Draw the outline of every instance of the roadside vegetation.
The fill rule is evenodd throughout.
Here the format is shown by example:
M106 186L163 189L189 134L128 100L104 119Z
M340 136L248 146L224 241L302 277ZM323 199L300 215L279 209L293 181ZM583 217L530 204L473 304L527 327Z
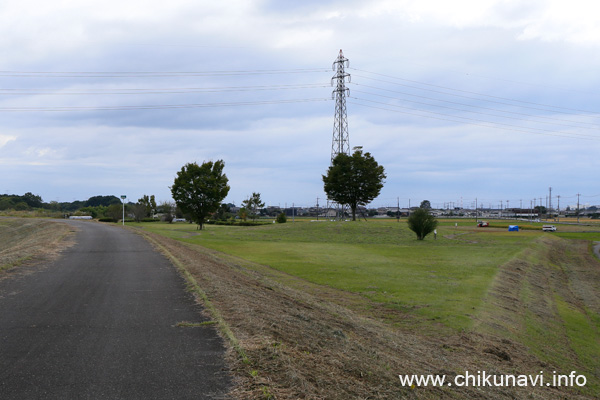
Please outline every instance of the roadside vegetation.
M64 224L59 224L45 220L37 219L7 218L0 218L0 278L5 273L14 269L27 262L52 257L62 248L68 243L64 240L72 233L72 228Z

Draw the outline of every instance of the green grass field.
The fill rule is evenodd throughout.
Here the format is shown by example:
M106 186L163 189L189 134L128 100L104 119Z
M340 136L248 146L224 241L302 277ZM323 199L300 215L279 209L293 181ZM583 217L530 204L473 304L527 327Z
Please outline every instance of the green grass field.
M365 222L321 222L299 221L292 223L245 227L207 225L204 231L197 231L194 224L143 224L144 229L190 243L196 244L273 268L315 283L361 294L374 301L399 310L403 310L429 321L436 321L454 330L468 329L471 325L471 318L478 308L496 272L498 266L512 258L542 233L538 231L508 232L498 229L476 229L474 221L441 221L436 241L431 234L423 241L417 241L414 234L407 228L405 221L377 220Z
M425 337L438 338L463 332L472 332L516 342L528 349L529 353L560 371L576 370L586 374L590 382L582 393L594 395L600 391L600 339L600 308L598 262L591 254L590 241L600 241L600 232L592 226L558 225L559 232L547 233L541 231L542 223L524 223L520 232L508 232L506 228L512 221L494 221L491 228L476 228L473 220L439 220L437 240L431 235L419 242L403 220L375 220L356 222L313 222L298 219L295 223L272 224L250 227L207 225L204 231L197 231L195 225L152 223L130 225L178 240L211 249L280 271L293 277L362 296L363 311L407 332L413 332Z

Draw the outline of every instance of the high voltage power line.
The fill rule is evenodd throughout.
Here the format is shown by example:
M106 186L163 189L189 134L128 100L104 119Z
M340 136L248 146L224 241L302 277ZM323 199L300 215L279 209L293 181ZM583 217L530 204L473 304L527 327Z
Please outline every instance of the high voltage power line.
M424 91L472 100L479 101L513 107L517 107L530 110L550 112L568 115L573 115L573 112L582 112L588 114L597 114L593 112L575 109L571 109L564 107L555 106L529 102L522 102L528 104L535 104L547 107L547 108L534 107L521 104L514 104L503 101L493 100L463 95L446 91L441 91L433 89L424 88L412 85L408 85L400 83L388 81L380 79L376 79L365 76L357 75L353 75L362 78L387 83L394 85L401 86ZM571 110L571 112L554 110L550 108L553 108L567 110ZM519 100L504 98L508 101L519 102ZM496 98L502 98L497 96L481 95ZM462 90L458 89L451 89L461 92L466 92ZM467 92L470 93L477 94L476 92Z
M351 96L351 104L369 108L467 125L534 134L588 140L599 140L600 136L593 133L600 131L600 124L564 118L557 118L556 114L571 115L575 112L587 114L582 117L596 117L595 113L565 107L491 95L422 82L358 69L350 68L355 71L360 71L364 74L353 74L356 79L350 84L359 89L352 89L352 93L360 94ZM445 96L452 96L458 98L510 107L502 109L446 99ZM430 95L410 93L392 88L398 86L428 93ZM360 82L361 79L386 83L388 87L375 86ZM525 110L533 110L546 113L539 115ZM530 126L531 124L543 124L547 127ZM372 91L360 90L361 87L372 89ZM584 129L589 133L573 132ZM502 119L514 121L506 124ZM432 111L431 108L443 109L439 111ZM369 97L380 98L380 102ZM365 74L371 74L378 77L367 76ZM550 112L554 116L547 116ZM402 95L395 96L389 94Z
M356 100L385 105L390 107L399 108L422 112L437 115L451 117L457 119L461 119L473 122L495 124L502 128L506 127L511 129L516 128L520 128L520 130L526 129L529 131L523 131L526 132L536 133L534 131L541 133L552 134L556 134L557 132L549 129L533 128L526 127L522 128L517 125L513 125L509 124L479 119L446 114L427 110L415 109L398 105L389 104L356 97L352 97ZM561 132L569 135L591 138L597 138L597 136L586 134L567 132ZM457 123L462 121L453 121ZM491 114L483 114L487 116ZM355 103L361 105L363 104Z
M137 77L141 78L152 77L182 77L213 76L252 75L264 75L295 74L321 72L330 72L326 69L321 69L313 68L311 69L292 69L270 70L227 70L205 71L174 71L162 72L140 71L123 71L103 72L93 71L89 72L77 71L62 72L48 71L0 71L0 76L9 77L26 77L49 78L130 78Z
M373 72L350 68L359 71L379 76L381 76L407 82L416 83L421 85L443 89L486 97L501 100L516 102L518 103L535 105L550 108L561 109L571 111L589 113L597 113L589 110L583 110L570 108L559 106L544 104L522 100L497 96L459 89L412 80ZM426 89L402 84L395 82L383 80L379 80L379 81L395 84L395 85L406 86L422 90L428 90L433 91L435 90ZM367 79L376 80L378 79L368 77L355 74L353 76L359 76ZM449 94L455 96L459 96L448 92L439 92L437 93ZM514 105L509 103L501 103L499 104ZM552 110L556 113L560 111ZM476 99L480 101L484 99Z
M125 88L116 87L108 88L89 87L79 88L66 87L62 88L0 88L0 97L71 96L111 96L134 95L138 96L153 95L180 95L241 93L245 92L258 93L288 91L312 91L329 87L325 82L317 83L313 82L307 83L276 83L257 85L212 85L204 87L199 85L160 87L136 87L132 85ZM303 69L258 69L236 70L188 71L112 71L106 72L90 71L0 71L0 77L9 77L14 79L27 78L46 78L58 79L59 83L63 83L63 78L143 78L152 80L166 78L184 78L189 79L209 77L214 78L231 78L232 76L254 78L261 75L268 77L274 76L309 75L317 73L329 72L329 70L320 68L305 68ZM278 96L261 96L260 98L232 101L203 101L187 104L175 101L171 104L113 105L76 105L72 106L52 105L31 106L27 105L0 106L0 112L59 112L82 111L123 111L157 109L177 109L190 108L256 106L327 101L326 97L308 96L300 98L282 98Z
M258 105L284 104L310 102L330 101L330 98L313 98L311 99L299 99L277 100L238 102L207 103L189 104L167 104L159 105L105 106L75 106L53 107L0 107L0 112L29 112L33 111L44 112L85 111L118 111L137 110L160 109L206 108L215 107L249 106Z
M281 85L236 86L226 87L208 87L204 88L200 87L174 88L113 88L109 89L93 88L88 88L83 91L77 91L63 92L49 91L49 89L0 89L0 95L51 95L55 96L72 95L109 95L170 94L201 93L241 92L248 91L266 91L289 90L301 89L324 88L330 87L322 83L313 83L311 84Z
M387 92L395 93L407 96L436 101L445 103L458 105L503 113L523 116L530 117L552 121L565 122L577 124L588 125L595 128L600 128L600 125L579 121L575 121L531 114L520 112L503 110L495 108L487 107L436 98L432 97L417 95L410 93L388 89L353 82L352 85L370 88ZM445 107L439 105L428 103L421 103L419 104L429 105L437 107ZM393 99L410 101L416 103L415 101L392 97L388 97ZM590 128L571 126L573 125L564 125L563 126L588 129ZM385 96L372 93L368 93L376 96L387 97ZM472 112L474 111L455 109L461 111ZM558 126L562 124L554 124ZM478 99L472 98L472 99L476 100ZM540 121L542 123L546 122Z
M374 93L361 91L359 90L353 90L356 92L395 100L407 101L413 104L418 104L441 108L457 111L469 113L479 115L496 117L520 121L528 121L524 119L517 117L494 114L477 111L469 110L462 109L448 106L440 105L429 103L410 100L407 100L400 98L382 95ZM534 121L534 122L558 126L568 127L572 128L581 129L595 129L593 128L581 127L553 122L539 121ZM456 116L456 118L461 118L463 117ZM536 116L530 115L532 117L536 118ZM495 111L503 112L499 110ZM428 110L423 112L429 112ZM440 112L435 114L441 114Z
M348 82L360 96L349 96L349 103L363 107L459 124L532 134L591 140L599 140L600 136L592 133L600 129L600 123L561 117L583 112L585 118L596 117L596 112L493 95L428 83L354 68L349 68L360 73L354 75L354 82ZM318 83L311 83L247 85L201 86L146 87L110 88L0 88L0 97L71 96L172 95L195 94L223 94L239 92L273 93L284 91L318 90L328 87L324 82ZM74 78L176 78L225 77L286 76L329 72L329 69L313 68L299 69L268 69L189 71L59 71L0 71L0 77L19 78ZM219 107L256 106L313 102L331 100L330 98L312 97L289 99L263 97L261 99L242 101L197 102L189 104L179 103L167 104L82 106L0 106L0 112L58 112L81 111L114 111ZM418 94L396 89L393 86L426 92ZM386 87L370 84L361 80L384 83ZM449 100L447 95L461 100ZM576 132L572 130L584 130L589 133ZM502 122L502 119L514 121L511 123ZM543 123L545 127L530 125ZM431 111L432 106L441 110ZM377 101L370 97L381 99Z
M482 123L459 121L450 118L461 118L439 113L436 114L449 117L447 118L437 117L410 112L390 109L389 108L366 105L358 102L350 102L348 103L364 107L388 111L410 115L426 118L439 120L458 123L465 125L478 126L488 128L498 129L526 133L575 139L592 140L596 140L600 138L591 135L575 134L569 134L562 132L553 133L550 131L546 133L527 130L531 128L520 128L519 126L504 124L500 124L490 121L470 119L473 121L478 121ZM395 107L386 103L377 102L358 98L354 99ZM423 111L421 110L413 110L416 111Z

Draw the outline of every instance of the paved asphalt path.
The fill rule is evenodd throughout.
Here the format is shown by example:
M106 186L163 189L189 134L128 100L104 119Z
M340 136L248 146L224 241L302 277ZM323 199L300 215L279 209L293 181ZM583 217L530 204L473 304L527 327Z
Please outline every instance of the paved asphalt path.
M86 221L70 221L78 229L76 245L65 251L59 259L28 275L14 277L0 281L0 399L223 399L231 381L223 361L224 347L213 326L197 327L174 327L180 321L200 322L204 320L191 295L185 291L185 283L168 261L139 236L119 227Z

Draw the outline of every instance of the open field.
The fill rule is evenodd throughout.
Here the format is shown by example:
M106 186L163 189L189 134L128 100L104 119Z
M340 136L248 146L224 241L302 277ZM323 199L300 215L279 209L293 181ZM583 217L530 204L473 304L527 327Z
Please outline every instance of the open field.
M474 221L441 220L436 241L429 235L423 243L416 240L403 221L388 220L350 223L314 222L302 221L253 227L207 226L204 232L189 224L131 224L153 236L187 267L221 312L248 358L248 364L237 364L242 381L238 394L242 398L253 398L262 391L283 398L393 398L406 396L462 398L476 395L488 398L542 398L580 395L590 399L600 395L600 264L591 253L590 240L600 240L600 234L587 227L559 225L560 235L540 232L541 222L519 232L507 232L505 228L474 228ZM566 374L573 370L586 375L588 384L582 388L439 388L401 388L397 374L440 373L452 376L468 370L518 374L538 374L543 369L548 380L553 371ZM500 225L514 222L493 221Z
M188 224L173 225L151 224L144 228L190 243L196 244L264 265L318 284L322 284L346 291L362 294L371 300L398 311L409 311L412 316L422 318L422 322L435 321L454 330L468 329L472 322L472 310L478 307L499 265L513 257L536 237L539 233L524 232L518 235L502 231L479 231L462 226L458 230L448 224L439 227L437 241L432 236L421 242L415 240L414 234L407 229L404 222L374 221L357 223L301 222L248 228L244 227L210 226L203 231L195 231L195 227ZM406 317L397 322L406 322Z
M282 225L272 224L257 227L209 226L199 232L193 224L129 224L163 251L182 271L231 346L229 359L238 383L231 395L241 399L274 398L348 399L353 398L490 398L497 399L598 398L600 393L600 263L591 252L592 241L600 239L593 226L559 226L559 233L542 233L536 224L521 232L507 232L505 228L474 228L474 221L441 220L436 241L430 236L418 243L403 221L386 220L350 223L299 221ZM21 271L17 267L26 261L53 255L71 231L67 225L46 220L4 218L0 220L0 261L7 271ZM491 374L537 375L541 370L549 383L554 371L559 374L582 373L588 381L585 387L427 387L401 387L397 374L444 374L448 380L466 372L486 371Z

